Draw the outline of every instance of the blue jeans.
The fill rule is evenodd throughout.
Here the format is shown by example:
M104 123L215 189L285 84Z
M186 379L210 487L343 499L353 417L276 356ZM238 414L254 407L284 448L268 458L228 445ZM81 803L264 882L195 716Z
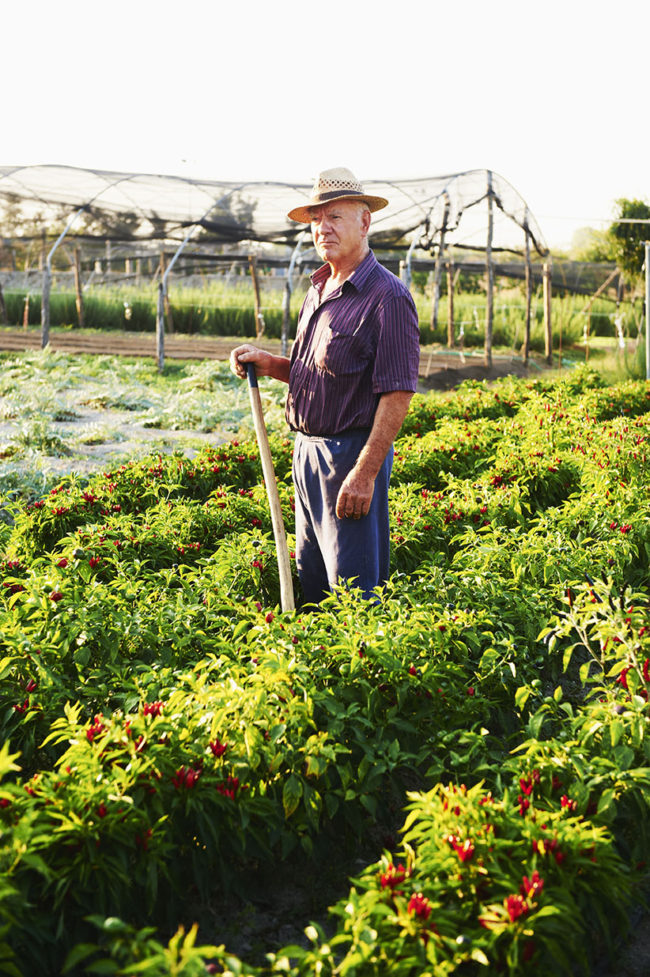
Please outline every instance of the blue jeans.
M318 603L342 581L361 589L365 598L373 598L372 590L385 582L389 576L390 546L388 503L388 489L393 459L393 447L389 451L377 477L370 509L367 515L359 519L338 518L335 513L336 501L341 484L354 465L368 437L368 430L350 432L331 438L307 436L297 433L293 458L293 478L295 490L296 562L305 602Z

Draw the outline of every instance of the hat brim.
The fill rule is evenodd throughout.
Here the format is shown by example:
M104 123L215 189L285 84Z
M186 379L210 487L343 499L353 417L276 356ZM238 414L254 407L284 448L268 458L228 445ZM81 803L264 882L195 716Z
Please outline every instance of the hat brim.
M355 193L351 194L344 193L326 197L328 199L314 198L308 203L293 209L287 214L288 218L297 222L306 223L311 223L312 217L311 211L315 207L322 206L336 201L345 200L352 200L365 203L371 212L375 212L387 206L389 201L384 198L371 195Z

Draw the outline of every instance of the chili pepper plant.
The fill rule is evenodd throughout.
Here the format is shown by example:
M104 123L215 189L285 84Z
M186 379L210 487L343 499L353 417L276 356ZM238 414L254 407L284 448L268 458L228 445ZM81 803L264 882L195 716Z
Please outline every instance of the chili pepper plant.
M193 456L159 453L90 475L65 477L38 498L16 496L5 512L0 569L0 831L2 966L7 974L166 973L421 975L588 972L596 954L612 952L644 885L649 843L650 537L649 483L650 385L639 381L606 386L596 372L582 369L557 379L464 383L455 393L416 395L396 449L391 492L392 574L376 602L362 601L353 584L330 595L318 610L281 611L275 549L256 445L245 437L205 447ZM349 893L318 921L299 920L297 942L249 958L226 945L209 907L217 894L255 902L256 881L294 860L318 877L319 866L335 864ZM290 437L273 435L271 443L290 549L293 545Z

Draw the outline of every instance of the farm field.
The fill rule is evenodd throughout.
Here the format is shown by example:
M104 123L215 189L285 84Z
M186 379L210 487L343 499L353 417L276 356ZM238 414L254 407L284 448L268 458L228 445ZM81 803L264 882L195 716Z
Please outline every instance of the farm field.
M561 376L466 382L455 391L416 394L396 450L391 496L393 575L376 606L340 591L317 612L281 613L274 546L245 388L218 362L176 366L158 378L147 363L29 353L1 355L2 547L0 613L0 867L0 972L19 974L321 974L384 977L594 972L615 952L648 883L650 775L647 713L650 684L650 383L629 380L610 385L585 366ZM266 381L262 390L287 530L292 544L291 441L283 429L281 385ZM91 457L88 448L111 444L111 454ZM123 413L137 422L138 438L130 437Z
M177 279L170 290L170 312L165 326L171 345L183 337L199 342L209 337L231 336L250 337L257 334L254 292L248 276L202 279ZM637 338L643 316L642 302L626 300L617 305L609 299L555 293L552 298L553 333L558 346L623 335L632 341ZM126 285L117 278L103 284L88 282L83 291L85 327L106 332L124 332L152 338L156 328L157 286L154 282ZM494 296L493 334L495 346L520 350L524 338L525 292L521 285L499 278ZM454 300L454 331L457 344L480 350L485 338L486 294L472 275L456 289ZM12 284L3 283L7 322L15 327L23 326L27 332L38 330L41 320L40 293L42 285L41 276L31 277L16 273ZM418 312L422 343L448 343L447 302L445 294L439 303L437 323L434 329L432 285L420 276L411 288ZM284 279L262 276L260 283L260 307L267 339L280 339L283 326ZM79 321L74 289L64 274L52 290L50 311L52 328L68 331L74 338ZM545 348L542 288L538 287L533 297L531 312L531 349L543 354ZM293 335L308 280L304 275L296 281L290 304L289 335Z

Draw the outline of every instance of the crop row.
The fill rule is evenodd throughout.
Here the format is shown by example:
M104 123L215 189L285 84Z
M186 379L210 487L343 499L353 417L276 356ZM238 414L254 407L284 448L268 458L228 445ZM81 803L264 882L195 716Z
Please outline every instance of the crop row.
M153 457L85 479L67 479L36 503L17 505L3 533L2 591L0 847L6 972L29 973L89 972L202 973L207 960L214 972L385 975L521 972L533 965L542 973L571 972L568 944L586 966L595 936L615 935L640 883L648 849L647 693L650 688L650 622L648 613L650 388L641 382L604 387L593 372L581 371L559 382L467 384L453 395L416 397L397 447L391 493L393 575L379 606L367 605L350 589L330 598L319 613L280 613L277 570L257 451L250 441L210 447L191 460L179 455ZM334 911L328 930L308 928L309 942L245 963L223 947L199 943L189 914L268 867L304 858L316 874L323 861L366 842L372 824L377 857ZM271 440L290 545L292 540L289 439ZM169 936L180 922L186 926L166 946L148 924Z
M206 288L172 287L170 296L173 327L178 333L251 337L257 335L254 293L251 284L231 286L213 283ZM84 294L84 322L86 327L147 333L156 330L157 288L116 286L86 290ZM582 296L566 295L552 297L552 314L558 343L561 335L564 346L582 341L584 334L614 336L615 330L611 303L597 298L586 315ZM523 341L525 313L525 295L509 292L501 299L497 293L494 303L494 344L515 347ZM454 303L456 336L462 335L465 346L482 346L484 341L486 296L482 294L460 292L455 295ZM446 302L441 302L438 326L432 329L432 299L430 293L416 288L413 293L418 311L423 342L447 342ZM24 323L26 313L29 324L40 326L41 295L30 293L27 301L27 290L7 290L5 294L8 321L13 324ZM283 326L283 289L262 287L262 310L266 336L280 338ZM55 327L77 325L78 315L75 292L59 288L52 292L50 300L51 323ZM532 311L532 348L544 352L543 304L539 295L534 301ZM636 328L633 308L625 302L617 311L627 333L634 336ZM290 331L294 332L304 289L297 288L292 297Z

